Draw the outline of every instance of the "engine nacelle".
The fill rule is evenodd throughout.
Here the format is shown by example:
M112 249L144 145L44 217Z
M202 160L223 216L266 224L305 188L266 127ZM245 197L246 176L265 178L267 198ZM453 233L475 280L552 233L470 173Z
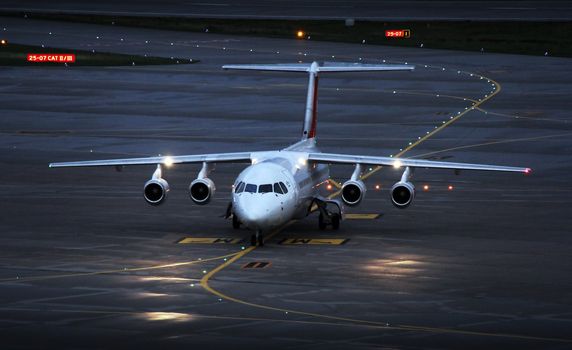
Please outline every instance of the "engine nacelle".
M211 179L207 178L198 178L191 183L189 187L189 194L194 203L201 205L204 205L208 203L214 195L216 189L214 183Z
M392 203L398 208L403 209L409 206L412 202L415 196L415 188L413 184L409 182L404 182L400 181L393 185L390 192L391 196Z
M159 205L163 203L166 199L168 193L170 189L169 185L167 181L161 178L153 178L145 183L144 188L144 197L147 202L152 205Z
M365 184L360 180L348 180L343 184L342 189L342 193L341 197L345 204L349 206L354 206L360 203L363 198L365 194L366 190Z

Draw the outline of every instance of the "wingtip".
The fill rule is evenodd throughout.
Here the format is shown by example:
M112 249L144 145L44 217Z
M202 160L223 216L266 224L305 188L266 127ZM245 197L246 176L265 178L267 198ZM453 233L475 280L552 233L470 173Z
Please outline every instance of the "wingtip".
M528 175L532 173L532 169L530 168L525 168L524 173L526 175Z

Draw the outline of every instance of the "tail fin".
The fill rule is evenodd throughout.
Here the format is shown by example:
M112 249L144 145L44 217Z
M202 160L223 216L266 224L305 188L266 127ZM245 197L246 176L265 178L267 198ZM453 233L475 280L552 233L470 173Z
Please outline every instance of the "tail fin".
M256 64L234 65L224 65L222 69L245 70L270 71L295 72L305 72L309 74L308 89L303 130L302 135L302 140L308 139L316 137L317 114L317 100L318 74L321 72L355 72L378 71L411 71L415 66L409 65L373 64L343 63L331 62L319 63L315 61L311 63L287 64Z

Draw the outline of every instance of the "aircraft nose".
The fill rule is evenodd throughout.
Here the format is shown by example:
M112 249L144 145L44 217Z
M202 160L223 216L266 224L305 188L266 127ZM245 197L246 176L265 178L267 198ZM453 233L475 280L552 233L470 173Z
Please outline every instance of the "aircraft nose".
M273 194L245 194L238 199L236 210L240 221L248 227L252 229L264 229L279 223L280 218L277 214L277 210L280 210L280 202L275 200Z

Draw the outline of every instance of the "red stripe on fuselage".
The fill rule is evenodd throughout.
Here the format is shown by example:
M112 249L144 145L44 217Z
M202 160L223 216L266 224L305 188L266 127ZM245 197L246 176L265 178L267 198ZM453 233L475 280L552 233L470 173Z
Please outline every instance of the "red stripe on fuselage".
M308 138L313 138L316 136L317 116L317 109L318 87L318 76L316 76L314 82L313 100L312 103L312 116L311 129L310 129L308 134Z

